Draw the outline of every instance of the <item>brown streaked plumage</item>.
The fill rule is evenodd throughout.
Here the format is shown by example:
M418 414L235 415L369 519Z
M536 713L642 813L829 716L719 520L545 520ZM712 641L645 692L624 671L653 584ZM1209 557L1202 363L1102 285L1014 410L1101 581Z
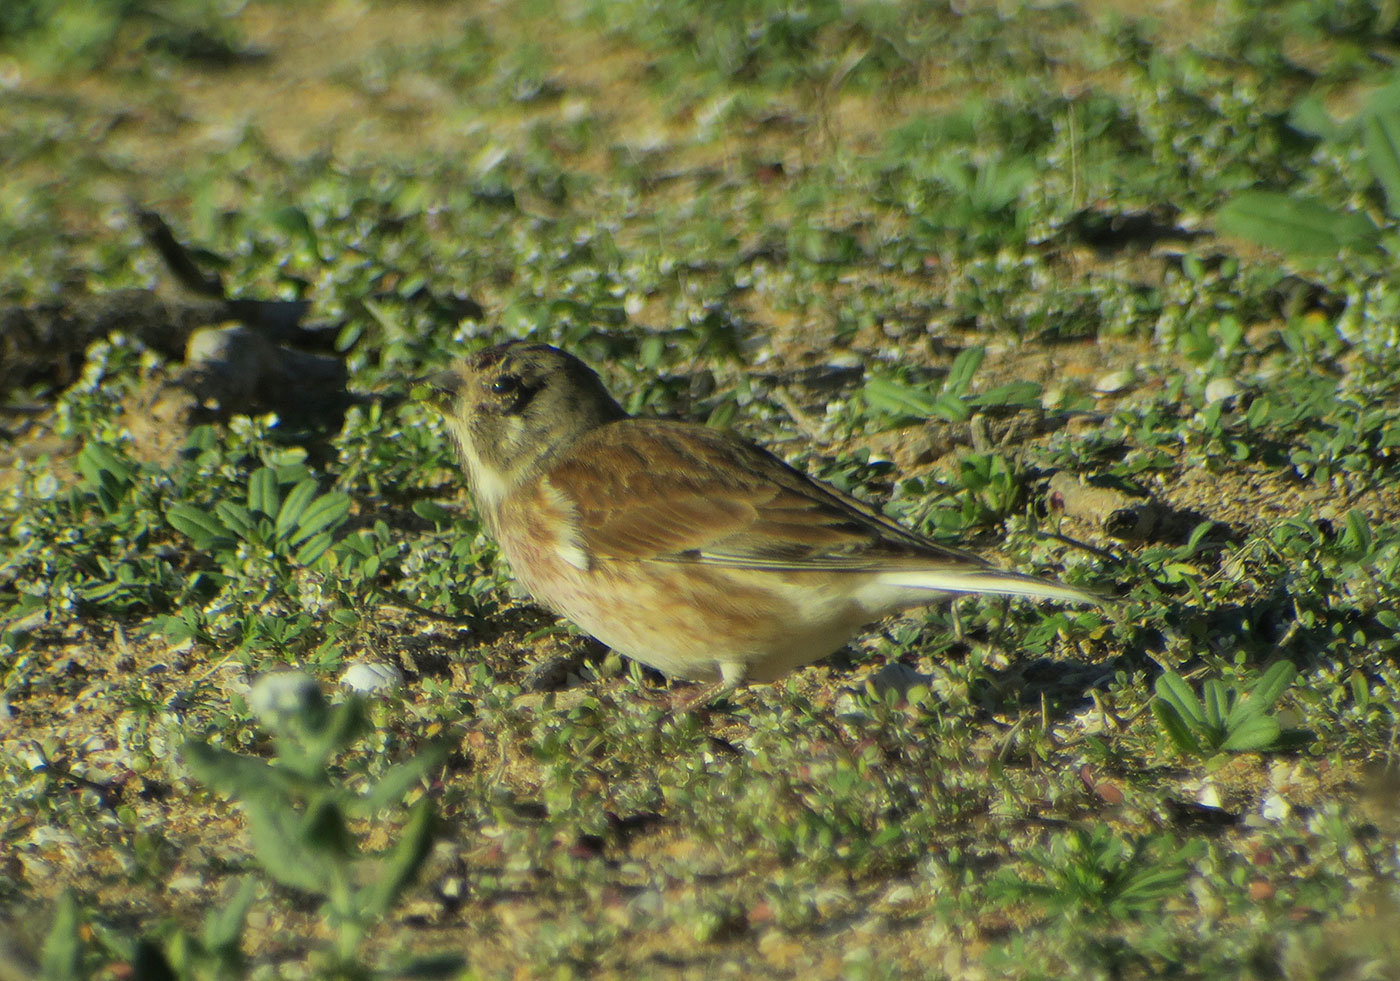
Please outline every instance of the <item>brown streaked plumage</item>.
M676 678L717 681L726 690L748 681L768 681L839 649L864 625L900 610L928 604L949 593L985 592L1094 604L1094 595L1053 581L999 569L976 556L939 545L893 522L848 495L810 479L750 442L697 424L629 417L584 363L548 345L517 342L478 352L435 380L481 518L529 594L615 650Z

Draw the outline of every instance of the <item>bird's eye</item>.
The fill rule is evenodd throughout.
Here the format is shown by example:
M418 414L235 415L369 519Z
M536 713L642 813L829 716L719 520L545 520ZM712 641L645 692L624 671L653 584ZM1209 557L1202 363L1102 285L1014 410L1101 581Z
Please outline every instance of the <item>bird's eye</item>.
M491 385L491 391L497 395L508 395L517 392L521 387L521 379L516 376L507 374L499 376Z

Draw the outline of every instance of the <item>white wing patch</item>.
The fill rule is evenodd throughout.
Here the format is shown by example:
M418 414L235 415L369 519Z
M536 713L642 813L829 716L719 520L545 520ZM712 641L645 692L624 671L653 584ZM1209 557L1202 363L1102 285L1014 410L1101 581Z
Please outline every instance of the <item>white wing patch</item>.
M555 553L566 563L584 572L591 571L593 564L592 558L578 533L579 518L577 507L567 495L545 478L541 484L541 492L548 506L562 519L558 524L561 529L560 536L554 544Z

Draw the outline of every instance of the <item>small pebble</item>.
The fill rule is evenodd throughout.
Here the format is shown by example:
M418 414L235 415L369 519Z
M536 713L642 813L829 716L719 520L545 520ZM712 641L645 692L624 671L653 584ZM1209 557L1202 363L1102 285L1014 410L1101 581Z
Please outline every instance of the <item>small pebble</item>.
M404 680L402 672L392 665L380 662L354 662L345 669L340 678L340 683L353 691L361 693L387 693L402 687Z
M187 875L182 875L167 881L166 888L169 892L176 893L194 894L199 892L208 884L203 876Z
M1235 398L1241 393L1241 387L1234 379L1226 377L1220 377L1209 380L1204 389L1204 400L1207 405Z
M1126 390L1132 387L1135 381L1134 372L1125 369L1108 373L1097 380L1094 384L1094 391L1100 394L1115 394Z
M910 904L919 900L919 891L912 885L908 883L898 883L887 890L881 898L882 903L894 906Z
M1292 809L1288 802L1280 795L1276 793L1269 793L1262 801L1260 807L1260 815L1269 822L1280 823L1286 820L1291 813Z

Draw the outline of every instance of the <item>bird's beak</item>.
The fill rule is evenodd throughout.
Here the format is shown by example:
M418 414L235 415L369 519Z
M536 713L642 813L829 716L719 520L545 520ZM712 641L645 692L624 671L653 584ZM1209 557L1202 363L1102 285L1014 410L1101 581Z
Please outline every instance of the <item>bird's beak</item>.
M414 393L426 390L426 399L441 407L451 406L462 390L463 380L459 374L451 370L445 370L431 374L414 378L411 383L411 389Z

